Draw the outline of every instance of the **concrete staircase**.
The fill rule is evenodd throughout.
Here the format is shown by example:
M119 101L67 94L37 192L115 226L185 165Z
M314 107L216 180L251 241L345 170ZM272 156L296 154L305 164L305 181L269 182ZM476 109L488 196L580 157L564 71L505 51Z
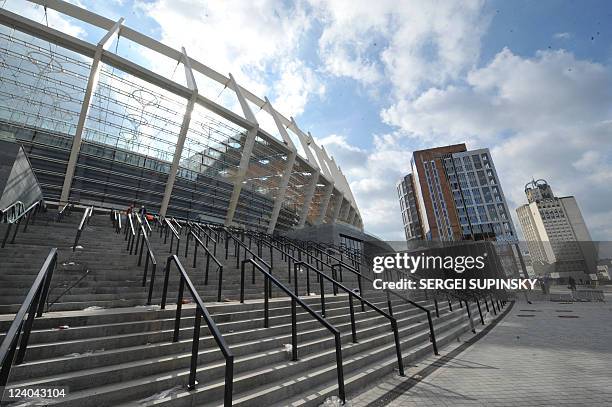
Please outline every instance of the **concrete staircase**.
M68 397L48 401L54 405L87 407L128 405L159 406L223 405L225 361L204 323L201 330L196 389L189 392L185 387L189 373L195 308L191 303L183 305L179 342L172 342L178 273L171 274L167 309L159 310L164 267L169 248L154 230L150 237L158 266L152 306L145 306L148 287L142 288L143 267L136 266L137 257L127 252L124 237L114 232L107 214L94 216L81 237L81 249L71 250L80 214L75 213L60 224L42 219L17 238L17 243L0 251L0 273L2 296L0 311L0 342L8 329L15 311L51 247L60 247L60 265L54 276L50 300L63 294L44 316L35 320L25 362L12 368L9 387L42 386L66 387L69 391ZM235 356L233 401L236 406L300 405L318 406L328 397L338 395L334 341L330 332L302 309L297 307L299 361L291 361L291 303L282 293L275 289L270 305L270 328L263 328L263 279L258 274L255 284L251 284L249 271L246 285L247 301L243 304L238 302L240 274L231 255L226 262L220 246L218 253L224 264L223 302L216 302L216 276L211 272L209 285L203 285L204 255L200 249L197 267L192 267L193 245L187 260L183 257L185 240L182 235L180 259ZM374 380L398 368L390 321L367 307L364 313L355 301L358 343L352 342L347 295L333 295L329 284L326 290L326 320L341 331L343 361L346 390L349 399ZM427 317L413 305L393 300L393 312L398 321L404 364L431 352ZM434 318L438 346L442 346L470 329L464 308L440 303L440 318ZM386 310L386 295L365 289L363 295L380 308ZM286 264L275 257L274 275L289 287ZM319 295L302 297L315 311L321 312ZM86 277L64 294L67 287L83 274L84 269L90 270ZM355 277L344 274L344 283L353 288L357 286ZM318 294L316 279L311 274L311 292ZM433 303L420 299L418 303L433 311ZM304 272L299 278L300 289L306 293ZM269 261L269 253L264 250L263 258Z

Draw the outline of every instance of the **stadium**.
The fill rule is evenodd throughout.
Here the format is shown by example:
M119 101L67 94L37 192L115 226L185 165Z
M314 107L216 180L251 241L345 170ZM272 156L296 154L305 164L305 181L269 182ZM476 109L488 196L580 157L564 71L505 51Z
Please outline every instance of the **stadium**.
M4 9L0 18L0 138L19 142L24 147L47 201L62 204L72 202L110 208L125 208L132 204L143 205L150 211L182 218L197 219L269 232L285 231L310 225L340 223L362 229L362 219L347 181L334 159L291 119L275 110L267 98L262 99L238 84L231 74L227 76L188 56L188 49L176 50L125 26L122 20L114 21L64 2L34 2L54 9L65 17L100 30L99 43L89 43ZM177 65L173 77L167 78L135 62L143 53L170 60ZM219 90L225 94L223 100L211 100ZM132 55L117 50L137 48Z

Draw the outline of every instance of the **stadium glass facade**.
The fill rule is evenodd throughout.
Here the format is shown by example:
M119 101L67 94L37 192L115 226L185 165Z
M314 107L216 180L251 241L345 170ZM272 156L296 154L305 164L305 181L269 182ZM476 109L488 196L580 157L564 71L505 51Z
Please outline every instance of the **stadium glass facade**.
M4 9L0 9L0 139L16 141L24 146L47 200L62 203L69 201L121 209L133 203L147 206L152 212L271 231L289 230L307 225L339 222L363 229L361 217L348 183L333 158L291 119L286 118L276 111L266 98L261 99L237 84L232 76L226 77L188 56L186 50L174 50L125 26L122 20L114 21L62 1L34 1L71 19L100 29L100 43L89 43ZM126 57L116 54L120 41L134 44L173 60L178 65L173 79L164 77ZM197 90L215 86L232 94L234 102L226 106L210 99Z

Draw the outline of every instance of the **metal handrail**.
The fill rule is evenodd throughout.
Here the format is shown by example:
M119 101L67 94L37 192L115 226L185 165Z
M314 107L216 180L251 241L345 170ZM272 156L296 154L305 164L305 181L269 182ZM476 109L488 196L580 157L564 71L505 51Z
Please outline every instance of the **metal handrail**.
M211 240L213 243L213 252L215 256L217 255L217 251L218 239L214 238L198 223L193 223L189 224L195 226L199 233L203 233L206 237L206 244L208 247L208 244Z
M173 342L178 342L179 338L180 323L184 289L186 284L196 305L196 310L193 335L191 363L188 388L192 391L196 386L196 372L198 360L199 336L200 335L201 317L204 317L209 330L222 353L226 361L225 372L225 383L224 406L230 407L232 403L233 369L234 357L217 326L178 258L176 254L168 257L166 264L164 285L161 305L161 309L165 309L171 262L174 262L180 274L180 281L177 299Z
M256 269L264 275L265 280L264 285L265 289L264 298L264 327L269 328L269 290L272 283L288 295L291 299L292 327L292 360L297 362L298 358L297 327L297 319L296 304L298 304L333 334L335 341L337 370L339 393L339 397L344 404L346 400L344 381L340 331L322 317L317 313L288 288L262 267L254 258L243 260L241 264L241 281L240 302L244 304L245 266L247 263L251 263L254 271Z
M4 209L0 211L1 215L0 220L7 223L14 223L18 219L21 214L25 212L25 204L21 201L16 201Z
M127 251L128 249L130 254L133 254L133 250L134 244L136 240L136 236L133 219L133 212L132 214L131 212L127 214L127 224L128 222L130 228L126 227L125 236L125 240L127 240L127 244L126 249Z
M74 251L75 251L81 236L83 230L85 225L89 223L89 220L93 211L93 206L86 208L83 214L83 216L79 224L72 249Z
M149 235L152 231L152 227L151 227L147 217L147 214L143 214L144 222L146 224Z
M22 219L27 215L26 222L23 231L27 231L27 227L32 217L36 215L41 206L44 202L43 200L39 200L17 215L13 214L17 207L23 207L23 203L19 200L2 211L2 217L8 224L2 243L1 248L5 247L9 235L12 228L15 223L17 224L11 240L11 244L15 243L15 239ZM8 213L13 213L9 219Z
M180 240L179 232L177 231L169 220L168 218L164 218L163 220L165 224L165 238L164 243L165 245L167 243L168 231L169 228L171 232L171 241L170 246L169 253L172 253L173 246L175 237L177 241L176 252L177 256L179 252Z
M208 285L210 258L217 264L218 269L218 277L217 300L219 302L221 302L222 289L223 277L223 266L221 262L213 255L207 247L201 240L194 232L191 228L187 236L185 251L185 257L188 258L188 252L190 237L193 236L195 242L194 247L193 268L197 267L197 250L199 245L205 250L206 254L206 264L204 284Z
M73 205L71 202L67 202L60 210L58 213L57 218L57 222L61 222L63 220L64 216L70 216Z
M397 358L398 368L400 376L404 376L404 369L399 336L397 321L394 317L381 310L381 309L339 282L307 263L302 261L294 262L294 280L295 294L299 296L298 281L298 268L304 266L313 271L319 276L320 289L321 311L323 317L325 317L325 305L324 280L331 282L337 288L339 288L347 293L349 297L349 308L351 316L351 326L353 343L357 343L357 337L353 301L353 296L369 307L390 321L391 326L394 336Z
M170 219L178 228L179 229L175 228L180 235L181 230L182 232L183 226L173 217L170 218Z
M415 302L391 290L385 288L383 290L386 294L389 313L393 317L392 305L390 297L390 294L408 303L426 313L430 331L430 340L432 344L432 348L435 355L439 355L433 322L431 316L431 311ZM335 276L335 267L341 265L358 276L358 282L360 294L363 292L361 288L361 277L373 283L374 280L364 275L356 269L342 263L332 265L323 261L323 260L318 259L319 262L329 267L332 271L333 276ZM294 244L294 246L298 249L298 254L305 250ZM362 311L364 308L364 304L362 301ZM307 257L309 255L316 258L308 253L306 253ZM342 270L340 268L340 276ZM343 281L341 277L339 281Z
M0 347L0 388L4 388L7 384L11 368L13 364L19 365L23 362L27 348L30 334L35 317L41 317L49 290L50 283L57 263L57 248L52 248L41 269L35 279L31 287L8 330Z
M140 227L142 230L142 235L143 237L140 244L139 257L137 265L141 267L142 261L143 250L145 243L147 248L147 252L145 260L145 266L143 276L142 286L145 287L146 285L147 274L148 274L149 263L151 263L151 277L148 295L147 305L151 304L155 278L157 266L156 260L143 224L141 222Z
M234 242L243 247L246 258L246 251L250 254L256 259L262 263L272 272L272 266L256 254L239 239L230 232L228 228L225 228L226 235L230 237ZM235 252L236 258L236 267L239 267L240 261L240 250L235 244L236 254ZM225 247L226 249L225 256L226 260L228 257L228 247L229 239L226 238Z
M490 298L494 314L497 315L504 303L502 299L501 304L498 298L498 308L496 311L493 292L490 290L480 290L481 296L477 295L477 291L469 291L465 294L460 294L454 290L438 289L434 295L434 305L435 303L436 316L439 317L438 302L436 296L438 292L445 294L447 298L450 310L452 312L452 302L448 297L450 296L455 298L459 302L459 306L462 307L462 300L466 305L466 311L471 322L471 313L468 304L468 299L472 299L476 303L478 310L481 323L484 326L484 319L480 305L479 298L482 298L488 313L489 311L489 307L487 301L487 294ZM405 277L418 282L421 278L415 274L407 274L402 271L402 273ZM475 334L475 329L472 324L472 330ZM401 271L395 270L398 274ZM427 290L424 290L426 294L427 296Z

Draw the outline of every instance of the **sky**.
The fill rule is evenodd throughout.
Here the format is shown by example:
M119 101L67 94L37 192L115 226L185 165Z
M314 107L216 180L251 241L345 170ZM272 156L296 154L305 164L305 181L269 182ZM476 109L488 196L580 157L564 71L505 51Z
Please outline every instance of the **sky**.
M287 117L291 116L334 156L351 185L367 231L388 240L404 240L396 183L409 171L412 151L463 141L472 149L489 147L518 231L515 208L526 202L523 186L532 179L546 178L558 196L575 195L594 240L612 241L612 1L525 1L297 0L208 1L198 0L121 0L95 1L81 0L72 2L112 19L125 18L124 24L175 48L185 47L190 56L226 75L231 72L239 83L261 97L268 96L273 106ZM120 39L117 52L174 79L184 81L174 63ZM96 43L104 33L49 11L48 25ZM200 90L216 102L229 104L237 113L235 101L227 90L197 77ZM43 9L21 0L0 0L0 5L43 23Z

